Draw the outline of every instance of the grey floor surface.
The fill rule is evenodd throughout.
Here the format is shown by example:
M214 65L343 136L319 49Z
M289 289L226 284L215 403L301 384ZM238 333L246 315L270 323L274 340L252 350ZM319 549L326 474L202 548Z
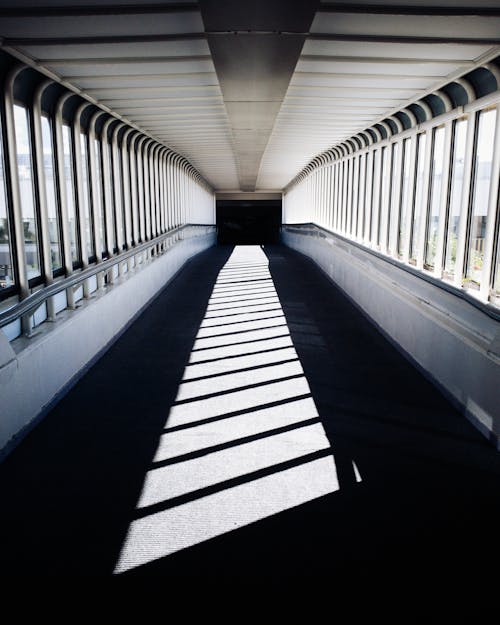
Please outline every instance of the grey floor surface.
M376 589L377 604L365 622L446 622L491 623L498 599L498 532L500 517L500 454L390 345L309 260L281 246L247 247L220 246L198 255L53 410L0 466L1 518L0 568L3 575L98 576L133 579L140 576L301 578L332 579L332 590L355 587L362 594ZM395 588L405 613L400 619L395 611Z

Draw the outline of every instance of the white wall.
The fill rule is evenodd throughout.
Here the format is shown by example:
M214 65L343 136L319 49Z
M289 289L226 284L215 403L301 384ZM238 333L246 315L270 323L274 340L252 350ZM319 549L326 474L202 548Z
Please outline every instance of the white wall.
M282 235L283 243L311 258L375 323L397 346L424 370L428 375L463 411L474 424L500 448L500 324L485 313L463 299L400 268L334 235L313 226L305 227L284 226Z
M165 253L106 289L103 295L95 293L92 299L79 301L79 307L74 311L65 310L58 315L55 323L45 323L38 327L36 335L29 339L22 337L10 343L0 330L0 385L1 393L0 416L0 449L5 453L12 448L33 423L58 399L98 356L103 353L150 300L163 288L191 257L214 244L216 234L212 232L179 240Z

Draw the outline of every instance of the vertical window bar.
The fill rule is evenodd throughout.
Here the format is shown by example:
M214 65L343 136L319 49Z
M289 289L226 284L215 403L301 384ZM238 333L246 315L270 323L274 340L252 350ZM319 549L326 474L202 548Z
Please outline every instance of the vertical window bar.
M101 111L96 111L89 121L89 128L88 132L89 142L89 156L90 178L92 216L94 227L95 254L98 263L106 253L106 232L104 206L102 195L101 147L99 141L96 137L95 126L97 119L104 113ZM97 280L102 281L101 276ZM99 283L99 288L103 285Z
M453 126L451 122L445 123L444 134L444 146L442 178L440 197L439 214L436 249L434 264L434 275L439 278L442 278L443 271L445 238L448 209L448 204L450 200L450 186L451 162L451 150L453 130Z
M468 118L463 118L456 121L453 125L453 144L451 158L451 179L450 194L445 226L446 231L445 235L444 256L444 276L448 278L454 278L457 252L457 247L461 210L463 202L462 193L464 182L464 171L468 122Z
M41 276L41 253L39 239L38 216L35 211L35 194L33 170L33 156L28 115L28 111L24 106L14 105L14 118L17 156L17 166L20 194L20 202L23 230L25 258L28 280Z
M121 151L118 138L119 133L125 124L120 122L113 128L111 144L113 193L114 197L114 212L113 210L116 232L116 246L119 254L124 248L124 226L122 177L121 164Z
M17 168L17 154L14 115L14 109L13 90L14 82L19 73L24 69L24 65L14 66L5 79L5 105L6 163L8 171L10 186L12 217L14 236L14 259L15 273L19 287L19 298L24 300L29 294L28 273L25 252L23 218L21 204L21 194ZM31 332L31 316L23 316L21 323L21 331L28 336Z
M403 141L398 141L393 144L391 187L391 194L389 208L388 233L388 240L387 253L392 256L396 256L400 212L400 208L402 197L402 184L403 148Z
M132 245L133 236L132 232L131 187L129 163L129 149L132 149L131 144L128 139L130 134L135 130L132 128L127 128L123 134L121 145L121 162L122 176L123 198L124 228L124 244L126 249L129 249Z
M350 235L353 239L356 237L358 216L359 202L359 179L360 157L358 153L354 160L354 185L353 192L352 211L350 229Z
M66 157L64 147L64 128L62 114L63 107L65 103L73 94L69 93L65 93L58 100L55 108L54 123L53 127L55 140L54 144L56 159L57 178L58 182L57 186L61 220L61 225L63 248L64 269L66 277L72 274L73 268L73 255L71 245L71 231L70 227L68 206L70 201L67 196L66 175ZM66 291L67 304L70 309L74 308L74 293L72 288L68 288Z
M171 230L173 221L172 218L172 192L171 169L171 162L172 154L169 149L166 152L165 164L166 186L166 213L167 231Z
M78 107L74 115L72 127L73 169L74 198L76 217L78 224L77 228L79 235L77 245L80 251L79 255L82 266L87 267L89 259L89 244L87 226L88 198L84 177L86 171L85 166L82 161L82 149L86 158L86 151L82 144L81 128L80 123L81 115L89 103L85 102Z
M374 249L379 247L379 231L380 205L382 181L382 148L379 147L374 152L373 180L372 190L371 223L370 235L369 239L371 245ZM388 148L383 148L385 150Z
M36 157L36 174L38 189L38 205L39 209L43 252L43 270L45 282L49 284L52 280L54 271L62 267L62 258L60 244L60 222L56 202L54 178L53 141L49 118L42 116L41 103L41 98L44 90L52 81L44 81L36 88L33 100L33 132ZM53 301L51 297L48 301L48 315L50 319L54 319Z
M14 268L12 256L11 237L11 226L9 212L8 212L6 171L3 146L4 136L3 127L0 123L0 293L6 289L15 286L15 281Z
M165 232L168 230L168 220L167 209L168 205L167 196L168 195L167 188L167 149L163 147L161 154L161 163L162 185L162 231Z
M133 245L137 245L140 239L139 229L138 198L138 177L136 151L137 152L138 137L140 137L140 134L137 130L132 136L130 141L129 154L130 187L131 209L131 241Z
M137 170L138 192L138 204L139 226L139 240L142 242L146 241L146 231L145 208L145 203L144 173L143 150L147 139L145 136L141 136L137 143L136 150L136 164Z
M112 185L113 176L111 156L111 146L109 140L109 129L112 123L116 123L115 119L110 117L104 122L101 134L102 179L103 181L103 196L106 220L107 250L110 257L116 253L116 239L114 215L113 194L113 183Z
M466 250L468 230L469 208L471 204L473 187L472 183L474 159L477 121L478 113L470 116L467 126L467 132L465 150L462 193L459 225L458 229L457 246L454 279L454 285L462 288L463 284L464 269L466 257Z
M492 168L492 180L490 190L488 214L488 223L486 232L485 251L485 259L480 293L483 299L488 299L490 295L490 287L493 295L500 293L500 196L499 192L500 164L500 104L497 107L494 154Z
M350 233L350 227L352 207L353 176L353 167L354 157L350 156L347 163L348 167L347 186L347 196L345 216L344 223L344 232L347 237Z
M48 220L49 240L52 270L55 271L63 267L63 252L62 248L63 234L60 206L58 205L56 159L55 160L56 150L55 134L53 131L54 127L49 118L44 116L41 121L42 123L42 136L44 163L45 183L47 202Z
M424 241L424 266L429 269L434 268L440 219L441 199L441 194L443 187L444 164L445 148L445 127L441 126L433 129L432 134L432 141L431 160L429 168L429 202L427 207L425 225L426 235Z
M421 216L425 211L427 203L426 191L428 187L426 180L428 176L430 157L427 162L426 156L429 146L431 146L431 142L427 140L427 133L421 133L418 137L417 159L416 168L415 195L414 201L412 209L411 224L410 255L410 262L417 263L417 259L419 255L420 227L422 221Z
M159 165L159 157L161 145L156 145L154 152L154 172L155 194L155 204L156 212L155 210L156 226L156 234L158 237L161 233L161 216L160 193L160 188Z
M386 254L388 245L389 219L389 215L391 196L392 159L393 150L396 144L391 144L383 148L381 168L382 167L380 216L378 232L379 247L382 253Z
M403 176L403 195L401 205L401 214L399 230L398 252L400 257L404 262L408 263L410 255L411 223L412 209L415 197L416 183L417 161L418 135L405 140L405 156Z
M83 228L85 235L85 241L88 263L95 259L95 239L93 217L91 210L91 198L90 177L89 160L88 137L85 133L80 133L80 143L81 157L80 161L81 173L81 188L82 192L81 201L81 216L83 223Z
M479 290L483 285L484 262L486 255L486 234L489 230L490 238L489 253L492 254L492 227L488 222L496 212L498 181L498 171L493 170L497 121L497 108L481 111L479 115L474 172L473 193L469 226L469 234L467 250L467 261L464 285ZM487 296L489 292L489 272L490 268L487 264L488 272L488 281L480 291ZM495 172L497 179L492 186L492 179ZM492 190L494 197L489 197ZM494 208L490 207L494 204Z
M358 204L358 211L356 234L356 238L358 241L362 241L363 237L364 215L365 197L366 166L366 158L367 160L366 151L360 155L360 171L359 175L360 179L359 187Z
M70 128L67 124L63 124L62 129L63 144L64 166L63 172L68 221L70 241L69 240L72 263L74 268L81 263L81 257L78 216L75 195L74 170L74 158Z
M365 188L365 220L363 234L363 243L368 246L370 242L371 222L371 218L373 175L374 150L372 149L367 154L367 172Z
M155 164L154 155L158 146L154 143L153 143L149 151L148 157L149 179L150 208L151 216L151 237L154 238L157 236L156 211L156 200L155 177Z

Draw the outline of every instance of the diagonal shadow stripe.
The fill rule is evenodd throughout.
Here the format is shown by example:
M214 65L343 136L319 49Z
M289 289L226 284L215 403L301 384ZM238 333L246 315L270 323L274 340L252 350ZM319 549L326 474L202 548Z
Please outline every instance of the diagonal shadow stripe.
M207 319L206 317L199 328L204 330L206 329L240 325L244 323L256 323L262 321L269 321L269 320L282 318L285 319L285 315L279 310L271 311L268 312L279 313L266 317L251 318L238 321L230 321L226 323L213 324L207 325L202 325ZM258 311L254 314L259 314L266 311ZM240 313L244 315L252 313ZM220 318L224 318L224 315L221 315Z
M162 433L174 432L189 429L201 425L215 422L259 411L294 402L312 397L311 393L307 393L288 398L285 400L281 400L258 405L252 407L223 414L187 423L165 428Z
M172 406L178 406L188 404L194 402L231 394L237 392L265 386L294 379L305 378L304 374L302 373L273 379L237 387L230 389L207 394L188 398L188 399L176 401Z
M266 353L288 349L294 346L290 342L290 345L277 347L261 350L257 352L248 352L240 353L232 355L228 355L221 357L214 358L188 363L190 366L193 365L206 364L223 360L242 357L243 356L254 356L262 353ZM270 338L265 340L271 340Z
M242 335L251 332L255 332L267 330L271 330L277 328L288 328L288 326L285 321L285 323L263 327L246 329L244 330L234 330L227 332L215 334L199 336L195 337L197 341L200 340L220 338L225 337ZM219 326L207 326L202 329L207 330L213 327L223 327L227 324L222 324ZM239 323L252 323L254 320L248 320L243 322L236 322ZM267 319L262 319L258 321L267 321ZM285 317L282 315L274 318ZM235 323L230 325L236 325Z
M190 353L196 353L209 350L218 349L225 347L231 347L237 345L242 345L256 343L262 341L267 341L274 340L280 338L286 338L290 336L288 332L287 334L282 334L270 337L263 338L237 342L238 343L233 343L226 345L213 346L194 349ZM281 325L277 327L282 327Z
M212 485L189 492L189 493L142 508L136 509L133 516L133 520L140 519L190 502L258 479L264 477L311 462L318 459L333 455L333 451L331 447L330 447L306 454L297 458L255 471Z
M183 379L182 382L183 383L202 381L206 379L214 378L240 373L261 369L269 367L273 367L281 365L299 361L298 357L296 358L292 358L286 359L279 361L273 361L257 365L235 369L228 371L224 371L208 375L190 378Z
M206 456L216 452L235 447L283 433L320 423L320 417L313 418L293 423L287 425L239 438L228 442L215 445L164 460L153 462L151 466L151 470Z

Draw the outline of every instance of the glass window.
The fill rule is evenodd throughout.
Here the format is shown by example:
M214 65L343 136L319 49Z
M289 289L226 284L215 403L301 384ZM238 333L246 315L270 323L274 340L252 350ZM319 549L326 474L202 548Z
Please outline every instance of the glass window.
M114 163L113 176L113 183L115 206L115 224L117 240L122 242L122 248L124 245L123 216L122 183L121 152L119 146L113 146L113 159Z
M14 281L11 246L10 241L10 233L8 211L6 199L6 185L4 164L3 155L3 144L0 134L0 291L13 285Z
M401 172L399 177L397 176L398 168L398 162L400 150L400 143L398 142L393 144L391 180L389 184L391 185L390 196L388 199L388 208L389 214L388 218L387 243L388 251L391 255L395 252L394 247L394 229L396 226L396 220L398 216L399 208L397 203L400 198L400 192Z
M366 154L362 154L360 158L360 170L359 201L358 199L359 207L358 213L357 232L357 238L361 240L363 236L364 214L365 186L366 170Z
M50 248L52 271L62 268L61 238L60 235L61 229L60 218L56 198L55 172L54 165L53 140L51 127L48 117L42 116L41 121L44 175L46 191L49 242Z
M418 250L418 246L420 225L420 218L425 198L423 197L425 157L426 139L426 133L421 133L418 138L416 176L416 183L414 207L413 212L411 241L410 252L410 260L416 260Z
M102 198L102 177L101 154L101 143L96 139L94 139L94 148L96 167L96 187L93 194L93 200L97 215L99 215L99 221L97 226L100 236L103 257L106 254L107 247L106 244L106 223L104 205Z
M445 273L448 277L452 277L455 273L458 233L462 200L462 193L464 177L464 167L468 119L462 119L455 122L452 158L451 188L447 219L447 230L445 248L445 258L444 269Z
M354 237L356 236L356 229L357 225L358 213L359 205L358 207L359 187L359 177L360 157L356 156L354 160L353 188L353 198L352 203L351 222L349 228L349 234Z
M494 279L493 285L493 289L496 295L500 295L500 239L500 219L498 219L497 228L497 234L496 257L496 262L493 263ZM499 198L499 203L497 207L497 215L500 210L500 196Z
M390 196L390 173L389 164L390 152L389 150L393 148L385 147L383 149L382 166L382 179L380 217L378 229L379 232L378 239L380 246L385 247L387 246Z
M484 246L487 220L488 202L491 178L496 118L496 109L481 112L479 119L479 124L477 138L477 146L473 186L473 200L470 227L470 233L466 271L466 282L473 286L480 285L484 254Z
M398 254L401 258L404 254L404 248L408 226L410 209L409 204L410 178L411 138L406 138L403 143L402 185L399 221L398 246Z
M370 234L371 207L373 172L373 151L371 151L367 154L366 171L365 194L365 219L363 235L363 239L365 243L368 243Z
M115 212L113 208L114 204L113 200L114 196L114 183L113 185L114 178L111 153L112 147L109 143L107 143L105 152L106 156L108 173L109 177L107 186L109 198L109 205L106 206L106 210L110 221L110 232L111 244L113 253L118 252L117 245Z
M427 226L427 235L425 257L425 263L429 268L434 266L434 262L436 253L438 230L443 171L445 128L442 126L434 130L433 154L431 168L432 168L430 205Z
M89 173L88 158L87 141L87 137L84 133L80 133L81 166L82 180L82 205L80 208L83 212L83 216L85 227L85 234L87 253L88 257L91 258L95 256L95 251L92 218L90 212L90 196Z
M22 106L14 105L14 118L16 139L17 165L20 191L21 211L23 225L25 253L28 279L40 276L40 255L37 219L35 213L32 167L32 163L27 110Z
M64 176L66 187L67 212L69 229L71 258L74 264L80 260L79 241L79 229L76 211L75 194L73 171L73 157L71 135L71 128L67 125L63 125L62 129L63 133Z
M379 240L379 214L380 202L381 180L381 174L382 176L381 167L382 164L381 159L381 149L376 149L374 153L373 189L371 224L371 230L370 241L373 247L378 246Z

